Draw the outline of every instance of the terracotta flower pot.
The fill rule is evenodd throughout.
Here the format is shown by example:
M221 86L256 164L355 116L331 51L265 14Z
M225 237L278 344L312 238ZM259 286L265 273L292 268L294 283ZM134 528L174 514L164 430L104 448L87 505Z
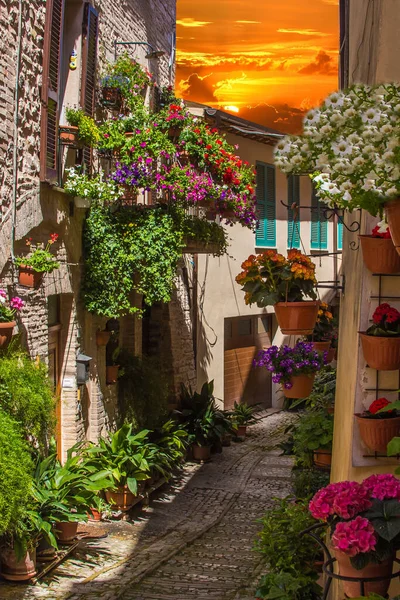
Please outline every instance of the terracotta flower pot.
M388 371L389 370L396 370L400 369L400 337L380 337L368 335L361 332L360 335L364 357L366 362L369 367L378 370Z
M312 390L314 382L315 377L315 373L311 374L301 374L292 376L290 380L292 384L292 388L288 389L284 388L284 395L288 398L307 398L310 394Z
M10 322L0 322L0 348L6 348L8 345L12 337L13 329L16 324L15 320Z
M320 301L305 301L303 302L280 302L274 305L275 312L278 324L283 334L292 335L308 335L312 334L317 318Z
M319 449L313 452L313 461L315 466L328 469L331 465L332 459L332 452L328 450L323 449Z
M78 522L59 522L55 524L55 532L57 540L61 542L69 542L73 541L76 537L78 529Z
M181 127L175 126L170 126L168 130L168 135L169 139L173 140L179 137L181 132Z
M35 271L32 267L27 266L23 265L19 265L19 284L25 287L32 288L36 288L40 286L43 279L44 273Z
M100 512L96 509L95 508L91 508L90 511L90 513L88 513L88 519L92 521L101 521L102 516Z
M379 564L369 563L365 568L358 570L351 565L350 558L345 554L336 550L334 553L338 563L339 573L341 576L357 578L379 578L379 581L369 582L364 582L364 594L368 595L372 593L379 594L385 598L390 585L390 578L393 568L393 558L387 560ZM343 581L342 583L344 592L348 598L358 598L361 594L361 587L359 581Z
M113 365L109 366L106 366L106 383L109 384L113 384L117 383L118 377L119 365Z
M66 125L59 125L59 136L60 140L63 145L72 146L80 146L79 137L78 135L79 131L78 127L74 126Z
M39 562L50 562L54 560L57 556L57 552L55 548L51 545L45 537L41 537L37 546L36 551L37 558Z
M386 455L388 443L395 437L400 434L400 417L374 419L362 417L360 414L355 414L358 423L361 439L368 448L373 451L382 453Z
M106 346L111 336L111 331L105 331L107 330L100 331L99 329L96 333L96 342L97 346Z
M114 491L109 490L105 491L106 500L110 505L113 510L118 510L124 512L129 511L132 507L137 496L132 493L127 486L123 486L118 488Z
M327 363L329 363L333 361L335 359L337 359L337 353L335 348L329 348L327 356Z
M313 344L312 345L314 350L318 351L319 352L326 352L330 351L331 341L314 341L309 343Z
M395 248L392 239L387 239L374 237L370 235L359 235L363 254L364 263L369 271L373 273L388 274L396 273L400 272L400 257Z
M399 198L386 203L385 202L386 218L387 222L389 226L392 240L398 254L400 254L400 198Z
M193 444L192 447L193 459L195 460L202 461L206 461L210 459L211 453L211 447L209 446L200 446L196 444Z
M137 204L138 194L137 190L133 189L132 188L128 186L124 186L124 193L121 199L122 204L125 205L132 206Z
M240 437L244 437L246 436L247 426L243 425L239 426L238 426L236 433L236 436Z
M28 551L22 559L18 560L14 550L10 548L2 551L1 558L1 574L3 578L9 581L26 581L32 578L36 575L36 549Z

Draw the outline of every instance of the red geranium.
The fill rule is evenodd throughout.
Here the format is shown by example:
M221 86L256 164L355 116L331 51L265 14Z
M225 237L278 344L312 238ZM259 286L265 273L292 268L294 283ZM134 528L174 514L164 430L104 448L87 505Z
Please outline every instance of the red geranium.
M379 231L380 227L378 224L377 226L373 228L372 232L372 236L374 237L386 239L391 239L390 229L388 228L383 232Z
M390 404L390 403L386 398L382 397L383 398L379 398L372 402L368 410L368 412L374 415L380 410L384 408ZM393 411L388 411L389 414Z

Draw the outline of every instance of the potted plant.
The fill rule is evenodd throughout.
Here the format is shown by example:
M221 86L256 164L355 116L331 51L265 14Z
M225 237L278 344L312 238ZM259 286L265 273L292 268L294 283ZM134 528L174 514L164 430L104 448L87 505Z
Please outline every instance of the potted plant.
M275 165L286 173L310 173L316 186L319 198L329 204L350 210L364 209L374 216L386 209L386 215L394 244L400 251L400 182L397 153L398 141L398 100L400 92L400 85L396 83L386 83L373 86L358 83L347 90L333 93L319 107L308 112L304 120L304 134L300 136L290 136L278 141L275 154Z
M255 406L250 406L246 403L240 403L240 404L235 401L234 404L234 408L232 412L232 421L233 425L236 429L235 434L240 437L246 435L247 427L256 423L257 421L254 416Z
M9 300L7 300L7 294L4 290L0 289L0 348L6 348L11 340L13 329L16 325L15 316L24 306L24 301L18 296L13 297Z
M400 434L400 417L396 405L392 405L386 398L378 398L370 404L369 408L361 413L355 415L359 428L361 439L370 450L386 454L388 444L392 439ZM381 412L382 408L386 411Z
M379 370L398 370L400 367L400 312L385 302L377 307L373 314L373 324L364 332L360 332L361 341L364 357L369 367Z
M121 348L117 347L111 354L111 364L106 364L106 384L109 385L117 383L119 375L121 377L120 366L118 363L118 359L121 352Z
M334 318L327 303L321 302L318 311L316 323L313 331L311 335L307 336L307 341L311 343L314 349L320 352L328 352L330 348L332 335L334 327Z
M32 245L32 238L26 239L26 244L29 248L29 254L25 256L20 256L15 258L15 263L19 268L19 283L25 287L34 288L38 287L41 283L44 273L50 273L59 268L60 264L55 259L50 249L59 237L57 233L52 233L46 245L42 244Z
M86 450L86 456L91 467L97 471L111 473L110 477L111 481L105 493L106 499L112 508L125 512L132 507L140 490L140 484L150 478L150 468L147 460L148 454L148 430L143 430L135 434L132 430L132 425L124 424L120 429L109 435L108 439L101 438L98 444L89 444Z
M311 393L316 373L323 367L326 362L326 353L321 354L312 348L312 344L304 342L299 342L292 348L286 345L281 347L273 346L265 350L261 350L254 362L255 367L263 367L274 374L272 381L278 384L283 384L283 390L286 397L291 398L306 398Z
M369 271L373 273L386 274L400 273L400 258L393 244L389 227L385 220L381 220L373 229L371 235L363 235L359 236L361 241L364 263Z
M297 250L288 250L287 258L273 250L269 250L256 256L252 255L242 264L243 271L236 278L236 282L240 284L245 294L245 302L250 305L256 303L258 307L263 308L270 305L274 306L276 317L282 333L291 335L312 334L317 319L319 304L315 290L316 283L315 274L315 266L310 259ZM309 301L305 300L306 296L313 299Z
M314 577L306 576L301 572L296 573L292 573L284 571L269 573L263 576L260 581L256 593L256 600L317 600L320 598L321 588L316 582Z
M393 560L400 541L399 537L398 516L400 512L400 481L391 474L370 475L361 483L347 481L331 484L317 492L309 504L310 512L315 519L325 522L329 528L330 541L339 569L339 575L355 578L378 578L378 581L364 581L364 590L366 594L375 593L385 596L389 587L393 566ZM343 581L344 592L350 599L359 597L361 590L359 581Z
M306 467L310 467L313 462L316 467L329 468L331 464L332 445L333 437L333 416L325 410L308 411L300 418L293 431L293 441L294 439L293 451L299 464Z
M318 410L322 409L332 414L334 413L334 408L336 388L336 368L326 364L321 370L317 372L314 381L312 391L305 401L301 399L293 401L290 405L290 408L293 409L303 404L307 410Z
M81 109L66 108L66 118L70 126L74 127L74 134L76 130L78 140L83 146L90 147L96 147L100 139L100 132L93 118L85 114L85 112ZM66 129L65 125L60 127Z
M143 101L148 87L154 85L153 76L137 62L131 58L128 53L124 53L113 63L109 63L101 80L103 99L103 103L107 106L117 109L121 107L123 98L132 102L137 103L139 97Z
M102 330L98 329L96 332L96 342L97 346L106 346L110 339L112 334L112 332L107 330Z

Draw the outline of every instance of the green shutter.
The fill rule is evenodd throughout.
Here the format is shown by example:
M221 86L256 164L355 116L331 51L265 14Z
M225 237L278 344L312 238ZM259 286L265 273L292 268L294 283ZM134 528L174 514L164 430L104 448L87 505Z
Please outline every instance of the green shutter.
M257 174L256 179L257 212L259 223L256 232L256 247L276 247L276 213L275 182L275 169L273 166L257 162L256 167Z
M311 213L311 249L320 250L328 250L328 227L326 216L325 218L323 208L326 206L318 199L314 186L312 192L311 204L312 208Z
M343 224L340 220L337 225L337 248L338 250L342 250L343 248Z
M300 225L299 212L297 215L295 221L293 211L290 206L295 202L299 207L300 203L300 180L298 175L290 175L287 180L288 188L288 193L287 204L289 205L288 210L288 233L287 248L300 248Z

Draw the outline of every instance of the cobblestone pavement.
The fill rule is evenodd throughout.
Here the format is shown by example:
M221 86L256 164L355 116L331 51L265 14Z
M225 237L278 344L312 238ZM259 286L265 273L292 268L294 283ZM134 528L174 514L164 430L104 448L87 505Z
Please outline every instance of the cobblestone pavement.
M272 435L291 419L289 414L265 411L262 419L252 428L245 442L233 444L205 465L186 463L181 475L154 498L149 507L136 511L131 521L83 525L82 529L92 535L109 534L104 538L81 541L77 550L54 572L35 586L13 585L0 581L0 600L29 600L254 600L254 592L262 565L257 554L252 551L253 541L260 526L257 521L271 504L274 496L284 497L290 490L289 479L292 460L271 449Z

